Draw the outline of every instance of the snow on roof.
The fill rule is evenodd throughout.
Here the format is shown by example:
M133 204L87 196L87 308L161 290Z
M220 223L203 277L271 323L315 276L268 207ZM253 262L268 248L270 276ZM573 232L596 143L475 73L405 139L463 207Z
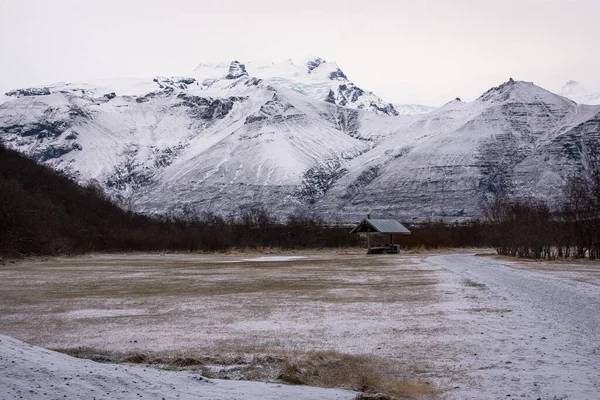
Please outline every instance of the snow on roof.
M410 231L398 221L394 219L365 219L352 229L351 234L370 232L377 233L381 233L410 234Z

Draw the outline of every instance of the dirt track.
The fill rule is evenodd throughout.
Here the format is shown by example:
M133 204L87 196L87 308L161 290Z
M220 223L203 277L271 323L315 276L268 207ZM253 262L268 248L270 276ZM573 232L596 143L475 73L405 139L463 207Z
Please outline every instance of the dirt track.
M480 380L479 386L501 388L508 394L522 393L528 398L534 396L542 398L597 399L600 392L600 286L532 270L514 268L514 262L470 255L442 255L427 258L425 261L439 266L481 289L475 298L471 298L471 309L489 315L485 318L465 320L468 330L476 330L475 334L465 332L465 336L471 338L468 345L477 357L490 360L490 364L475 368L469 373ZM498 319L493 310L511 310ZM490 393L483 390L480 395L484 398Z

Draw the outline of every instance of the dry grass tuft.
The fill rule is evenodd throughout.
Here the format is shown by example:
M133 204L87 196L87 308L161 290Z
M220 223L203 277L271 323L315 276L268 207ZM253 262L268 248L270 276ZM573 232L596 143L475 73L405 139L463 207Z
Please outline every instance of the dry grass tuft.
M332 388L344 388L353 390L366 394L361 398L418 399L434 399L440 392L437 387L429 382L399 376L397 369L388 361L373 357L344 354L336 351L298 352L236 356L219 355L214 357L206 356L170 356L166 354L155 354L135 352L125 354L109 353L89 348L56 350L70 355L102 362L120 362L152 365L170 369L183 369L197 366L203 375L210 378L254 380L272 382L277 381L297 385L305 385Z
M409 252L412 254L418 254L422 253L426 251L426 247L422 244L417 244L419 245L415 245L409 248Z
M118 363L146 364L153 365L158 365L164 367L178 369L193 366L199 366L204 365L204 359L199 359L191 357L178 355L174 356L159 354L155 354L140 352L124 353L112 352L84 347L77 348L61 349L52 349L54 350L77 358L90 359L97 362Z
M390 398L403 399L432 398L436 396L438 392L434 385L418 380L411 380L398 376L391 364L387 361L371 357L344 354L334 351L323 351L300 354L292 354L286 360L281 373L277 378L282 381L294 384L303 384L313 386L347 388L365 393L386 395Z
M510 309L495 309L483 307L484 308L481 307L477 308L471 308L466 311L476 312L480 312L497 313L505 313L512 312L512 310Z
M51 349L51 350L66 354L74 357L93 360L93 361L110 363L119 362L120 358L112 353L102 350L95 349L87 347L78 347L76 348L71 348L65 349L59 348Z

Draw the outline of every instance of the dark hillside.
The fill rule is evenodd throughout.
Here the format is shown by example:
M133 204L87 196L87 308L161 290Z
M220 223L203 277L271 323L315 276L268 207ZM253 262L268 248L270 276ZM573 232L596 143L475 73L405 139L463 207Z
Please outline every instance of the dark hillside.
M83 187L57 172L0 145L0 256L7 256L73 254L94 251L216 251L232 248L256 248L269 247L298 248L341 247L358 244L356 238L348 236L348 228L327 227L320 219L302 215L290 215L285 224L276 222L267 210L259 206L241 210L237 215L226 218L197 210L188 209L176 216L158 219L125 211L110 201L99 188L93 186Z
M0 146L0 254L8 255L69 253L123 248L126 242L131 242L136 232L149 228L157 228L158 223L150 219L125 212L106 198L100 189L93 187L82 187L66 177L47 167L40 165L18 153Z

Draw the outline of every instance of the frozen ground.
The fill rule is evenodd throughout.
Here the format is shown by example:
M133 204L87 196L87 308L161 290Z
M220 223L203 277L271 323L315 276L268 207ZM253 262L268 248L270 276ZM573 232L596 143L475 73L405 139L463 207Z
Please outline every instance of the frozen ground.
M464 371L476 384L460 396L464 398L490 398L491 393L498 396L550 399L600 399L600 286L580 281L583 273L580 269L572 274L563 269L561 274L548 274L547 264L554 265L556 270L557 263L530 263L526 268L521 264L509 261L501 262L494 258L468 255L442 255L428 258L424 261L437 265L451 273L467 285L476 288L476 293L466 296L468 309L455 310L456 303L446 303L447 313L453 321L463 354L457 357L457 372ZM596 282L600 272L600 265L587 265L587 280ZM536 264L540 268L540 272L533 270Z
M262 255L104 255L0 265L0 332L36 345L58 349L86 348L117 353L173 354L190 356L236 354L270 354L330 350L393 362L398 376L434 382L442 391L439 397L449 399L597 399L600 391L600 268L599 264L523 263L464 253L432 254L404 254L400 256L366 256L358 252L275 255L265 259ZM192 382L189 372L174 373L147 369L165 381ZM21 390L37 390L34 382L21 379ZM143 371L137 367L111 366L114 371ZM24 367L33 361L26 350L21 360ZM17 348L17 342L2 338L9 348ZM2 363L10 350L2 344Z

